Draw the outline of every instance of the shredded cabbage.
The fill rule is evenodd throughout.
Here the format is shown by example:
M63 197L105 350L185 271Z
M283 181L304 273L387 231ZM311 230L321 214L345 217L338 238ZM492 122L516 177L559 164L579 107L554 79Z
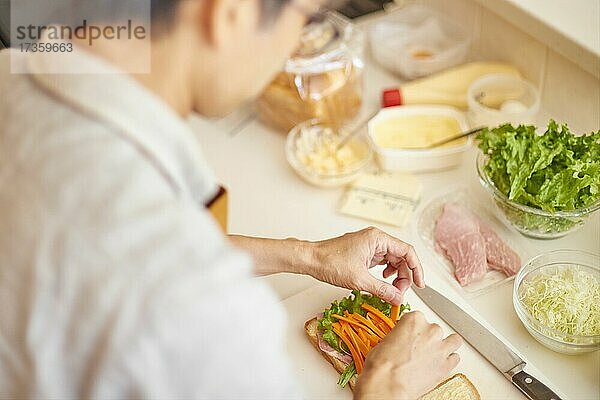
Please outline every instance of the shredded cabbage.
M574 342L570 335L583 336L589 336L600 335L600 279L590 273L573 266L560 266L539 273L523 281L522 285L519 291L519 300L532 317L549 330L544 333L553 338L567 342Z

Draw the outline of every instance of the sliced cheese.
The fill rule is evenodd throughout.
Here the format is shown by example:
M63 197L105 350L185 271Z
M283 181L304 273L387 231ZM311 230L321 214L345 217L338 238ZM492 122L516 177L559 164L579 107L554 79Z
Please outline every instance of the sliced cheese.
M361 174L354 183L347 191L343 197L339 211L343 214L399 227L403 227L408 223L421 194L421 184L415 176L403 173L380 173L376 174Z

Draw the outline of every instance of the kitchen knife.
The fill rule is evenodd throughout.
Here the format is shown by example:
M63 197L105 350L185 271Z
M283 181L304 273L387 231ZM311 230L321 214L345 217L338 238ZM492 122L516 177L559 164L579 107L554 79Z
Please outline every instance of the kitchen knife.
M448 299L430 287L420 289L414 288L415 294L440 317L446 322L486 359L492 364L530 400L561 400L554 392L534 377L524 371L526 363L488 330Z

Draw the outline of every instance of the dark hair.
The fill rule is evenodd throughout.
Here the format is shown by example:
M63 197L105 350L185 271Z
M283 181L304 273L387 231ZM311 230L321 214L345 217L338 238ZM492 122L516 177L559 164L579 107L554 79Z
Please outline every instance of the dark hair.
M164 27L169 28L171 27L175 20L176 9L181 0L152 0L151 7L152 12L151 13L152 22ZM291 0L260 0L261 4L261 21L263 25L267 25L275 20L283 8Z
M36 1L30 0L26 2L34 5L32 11L44 19L46 23L60 23L68 25L75 25L81 23L82 19L86 19L90 23L115 22L126 16L137 16L142 19L150 18L153 25L153 32L161 32L172 27L175 22L177 8L183 0L53 0L49 1L45 0L40 4ZM276 19L285 4L292 0L261 0L262 25L267 25ZM147 11L150 4L150 15L139 15Z

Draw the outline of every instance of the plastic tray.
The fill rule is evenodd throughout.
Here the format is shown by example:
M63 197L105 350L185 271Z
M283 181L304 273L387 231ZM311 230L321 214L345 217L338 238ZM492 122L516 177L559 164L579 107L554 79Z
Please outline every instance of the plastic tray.
M465 297L476 297L496 287L513 280L514 276L508 277L500 271L489 270L481 281L475 282L465 286L460 286L454 275L454 267L450 261L436 249L433 235L436 222L442 211L443 205L447 202L456 202L464 206L490 226L500 238L506 242L521 258L521 267L532 255L525 248L513 231L496 218L494 212L487 207L474 203L466 188L459 188L458 190L440 196L432 200L421 209L416 226L419 236L430 251L434 253L440 267L440 270L448 281Z

